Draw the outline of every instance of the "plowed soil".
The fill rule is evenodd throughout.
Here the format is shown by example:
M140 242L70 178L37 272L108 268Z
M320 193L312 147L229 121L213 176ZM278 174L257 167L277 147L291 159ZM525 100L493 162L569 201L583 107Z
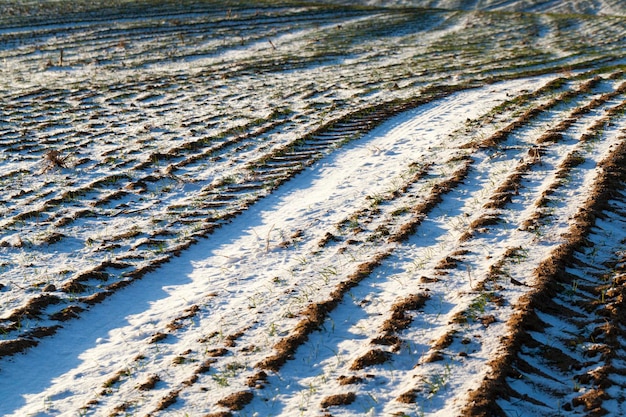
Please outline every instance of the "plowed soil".
M10 416L490 416L623 415L626 389L624 294L626 255L626 81L624 58L626 20L609 1L560 9L506 2L499 8L488 1L482 11L464 3L446 8L362 6L302 2L126 1L28 3L14 0L0 6L0 314L0 414Z

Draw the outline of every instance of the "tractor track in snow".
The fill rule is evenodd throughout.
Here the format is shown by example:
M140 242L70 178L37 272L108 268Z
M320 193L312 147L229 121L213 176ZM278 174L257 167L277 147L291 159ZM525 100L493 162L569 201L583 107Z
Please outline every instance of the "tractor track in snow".
M561 16L511 14L505 23L498 14L319 6L241 8L168 14L140 12L107 28L96 19L63 34L64 20L36 27L31 44L11 25L0 34L12 45L0 50L6 69L24 67L11 77L19 88L0 84L8 99L0 112L8 125L0 127L2 203L0 246L2 251L0 371L18 378L14 368L48 346L62 346L74 328L96 337L93 349L67 346L76 364L53 364L56 380L38 383L36 391L18 388L24 404L8 413L106 415L296 415L512 415L523 412L600 416L620 406L624 372L621 315L623 270L625 79L619 63L618 19L600 18L579 25L612 52L580 54L576 37L566 34L571 21ZM551 48L525 45L523 38L546 32ZM114 311L116 302L137 296L135 314ZM101 330L93 315L109 310L112 324ZM498 60L481 58L488 47L503 52ZM38 72L44 88L26 80L27 71ZM355 188L357 175L370 179L371 189ZM186 282L176 268L193 264ZM64 86L60 73L74 74L74 82ZM472 378L456 378L461 369L472 369ZM74 255L54 262L65 247ZM378 38L393 37L395 42L384 47ZM180 68L201 61L190 73ZM160 286L167 294L150 296ZM80 326L94 324L93 334Z

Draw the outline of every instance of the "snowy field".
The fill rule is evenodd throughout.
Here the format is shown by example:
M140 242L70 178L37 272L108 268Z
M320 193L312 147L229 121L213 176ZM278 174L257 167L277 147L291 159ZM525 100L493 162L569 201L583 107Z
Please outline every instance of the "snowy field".
M625 302L626 298L626 73L626 14L621 2L397 1L390 7L333 3L218 1L8 1L0 5L0 311L0 416L593 416L626 414Z

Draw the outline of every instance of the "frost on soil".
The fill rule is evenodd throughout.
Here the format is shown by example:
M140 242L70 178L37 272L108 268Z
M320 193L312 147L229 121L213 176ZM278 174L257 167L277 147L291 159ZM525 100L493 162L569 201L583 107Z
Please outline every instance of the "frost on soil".
M179 2L77 2L6 3L0 29L1 114L0 137L0 415L345 416L370 415L621 415L624 357L620 314L624 263L624 127L623 18L618 16L550 14L495 10L481 11L235 2L231 5L187 0Z

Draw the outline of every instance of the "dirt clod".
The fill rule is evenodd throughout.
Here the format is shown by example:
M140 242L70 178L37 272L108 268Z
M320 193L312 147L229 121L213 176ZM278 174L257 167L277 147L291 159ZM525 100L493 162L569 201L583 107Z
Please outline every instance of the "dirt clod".
M352 403L356 400L356 393L351 392L343 394L337 394L329 396L323 399L320 405L321 408L328 408L334 406L348 405Z
M230 409L230 410L237 411L242 409L253 400L253 393L250 391L240 391L232 394L218 401L217 404Z

